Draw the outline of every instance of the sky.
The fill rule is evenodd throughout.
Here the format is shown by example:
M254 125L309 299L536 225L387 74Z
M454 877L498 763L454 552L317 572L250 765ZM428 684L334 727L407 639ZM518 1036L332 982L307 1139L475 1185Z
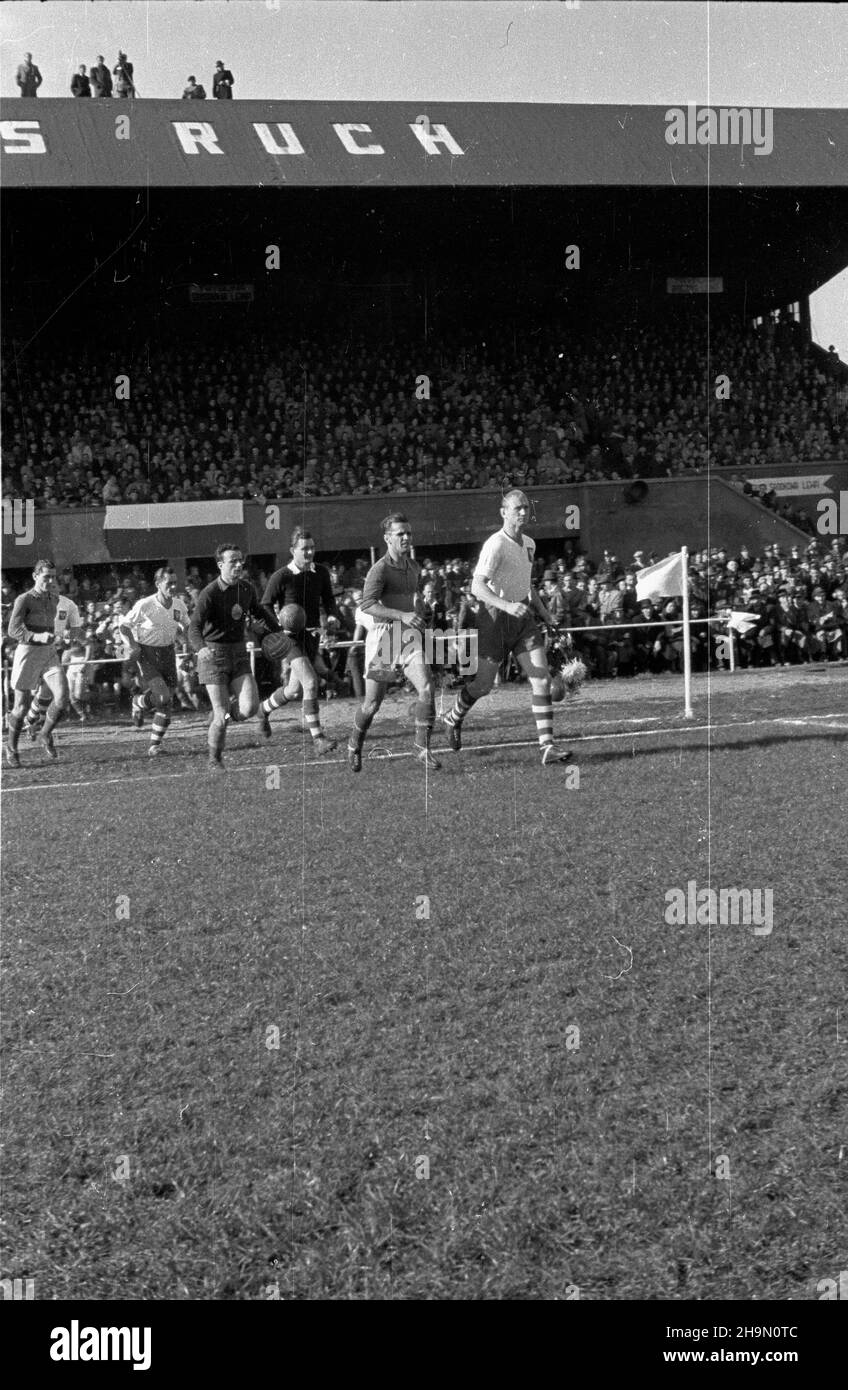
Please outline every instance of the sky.
M16 96L15 70L25 51L31 51L43 77L40 97L68 96L71 74L81 62L90 67L101 51L112 68L121 47L133 62L140 97L179 97L190 73L211 90L211 75L220 57L235 75L234 96L244 99L495 101L679 105L691 101L706 105L843 107L848 99L848 4L692 3L644 3L640 0L515 3L508 0L182 0L6 0L0 6L0 96ZM832 281L833 289L818 293L812 305L817 341L835 343L848 361L848 290Z
M31 50L44 78L40 96L67 96L71 73L80 62L90 65L101 51L113 67L120 46L134 63L140 96L179 97L190 72L209 87L215 60L221 57L236 76L235 94L243 98L386 100L402 99L679 104L692 100L705 104L780 106L843 106L848 86L848 6L832 4L644 3L639 0L580 0L577 10L558 0L518 3L498 0L277 0L140 0L6 0L0 6L0 96L16 96L15 69L24 51Z

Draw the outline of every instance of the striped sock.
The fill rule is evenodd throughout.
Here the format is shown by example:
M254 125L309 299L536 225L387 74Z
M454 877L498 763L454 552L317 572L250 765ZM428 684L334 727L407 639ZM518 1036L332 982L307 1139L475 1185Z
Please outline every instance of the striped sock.
M270 714L274 710L289 702L284 688L280 687L271 694L267 699L262 702L262 708L265 713Z
M26 716L27 725L34 726L40 722L46 715L47 710L53 699L52 692L45 693L37 693L33 698Z
M354 719L354 724L351 736L351 742L354 747L361 749L368 731L373 720L373 716L364 714L361 708L356 711Z
M462 687L458 693L454 705L446 717L451 723L460 724L469 711L477 701L477 698L469 694L467 687Z
M153 717L150 740L151 745L159 745L164 737L166 731L171 721L170 716L161 711L157 711Z
M532 709L538 732L539 743L542 748L553 743L553 707L550 693L542 695L532 694Z
M316 740L323 737L323 732L321 727L319 709L319 703L317 697L303 699L303 708L304 718L312 738Z
M420 749L429 749L435 716L435 709L433 701L418 700L415 706L415 746Z

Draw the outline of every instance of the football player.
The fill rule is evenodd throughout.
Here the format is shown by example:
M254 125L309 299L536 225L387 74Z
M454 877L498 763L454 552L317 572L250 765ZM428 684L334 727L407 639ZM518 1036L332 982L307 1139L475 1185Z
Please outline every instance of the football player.
M11 767L20 767L18 745L26 714L33 695L44 682L51 694L39 742L46 757L55 761L57 757L52 730L65 713L69 700L67 680L58 649L62 639L57 637L55 627L59 603L56 590L56 570L52 559L38 560L33 573L34 585L16 598L9 621L9 636L18 643L14 654L11 683L14 694L14 706L8 717L8 731L5 749L6 762Z
M81 723L85 723L90 715L89 695L90 691L90 678L88 668L92 659L92 645L91 641L74 640L62 656L62 663L65 668L68 682L70 705Z
M141 693L133 697L132 710L133 723L140 729L143 725L145 712L153 712L150 743L147 751L150 758L161 753L162 740L170 723L173 699L178 683L176 663L176 641L187 634L189 623L188 612L183 603L176 599L177 581L176 573L171 567L163 566L154 575L155 594L140 599L119 623L119 631L129 644L129 658L137 663Z
M198 680L206 687L212 708L208 737L209 771L221 771L227 723L230 719L247 720L258 712L259 692L253 675L247 645L248 624L260 635L279 631L274 612L258 603L252 586L244 576L244 558L241 549L230 541L218 546L215 556L220 576L200 592L188 628L189 645L197 654Z
M453 707L444 717L451 749L460 752L462 723L476 702L491 691L499 667L512 654L528 678L543 766L573 762L573 753L558 748L553 739L553 711L551 695L551 678L545 651L545 638L536 618L551 629L555 621L530 582L536 542L523 534L529 515L529 501L524 493L515 488L504 496L501 508L503 527L485 541L472 579L471 592L481 602L477 618L478 640L478 668L473 678L459 690Z
M283 608L301 607L305 615L305 629L297 635L287 655L292 668L287 686L280 685L261 705L259 716L264 736L271 737L270 714L302 692L304 718L312 738L315 754L320 757L335 750L336 741L326 737L321 727L319 709L319 671L327 680L332 676L319 653L319 639L315 632L319 627L323 608L325 626L327 618L339 616L329 571L314 562L315 542L309 531L299 526L294 530L291 540L292 562L271 574L262 597L262 603L275 609L278 615Z
M67 676L67 662L62 650L66 643L76 644L82 633L82 619L76 603L65 595L58 593L58 585L54 585L52 591L57 598L57 607L54 625L55 646L60 655L60 660ZM42 680L34 693L26 718L26 727L30 740L34 743L45 721L47 711L53 699L53 694L47 682ZM69 684L69 702L73 707L74 701Z
M426 770L435 770L442 766L430 751L430 741L435 718L434 687L432 674L425 661L423 640L424 620L419 611L420 566L411 558L412 533L408 519L399 513L384 519L383 526L386 554L371 567L365 580L360 611L375 624L367 633L365 653L365 693L363 703L356 713L348 745L348 761L353 772L361 772L363 744L370 726L383 700L388 685L394 683L396 668L400 667L417 692L415 715L415 745L417 756Z

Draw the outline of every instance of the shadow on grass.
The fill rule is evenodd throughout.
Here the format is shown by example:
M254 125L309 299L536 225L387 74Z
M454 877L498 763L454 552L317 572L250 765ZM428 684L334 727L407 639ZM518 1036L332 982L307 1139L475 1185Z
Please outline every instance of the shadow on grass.
M655 746L649 744L643 731L638 732L630 745L620 734L610 735L620 741L617 747L605 750L592 748L577 736L569 739L568 735L561 735L558 745L574 750L576 762L589 761L596 763L616 762L638 758L682 753L690 755L735 749L768 748L773 746L813 742L848 743L848 733L835 730L811 729L807 734L751 734L709 741L705 740L673 743L668 735L656 734L657 738L665 737L667 741ZM510 744L468 745L465 752L477 758L508 760L503 756L532 750L534 746L529 740Z

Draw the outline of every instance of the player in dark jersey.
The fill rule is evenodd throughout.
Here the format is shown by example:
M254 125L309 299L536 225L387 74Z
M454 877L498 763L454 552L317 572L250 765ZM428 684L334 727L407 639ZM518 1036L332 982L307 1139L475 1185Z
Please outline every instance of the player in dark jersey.
M20 767L18 745L26 714L34 694L43 683L53 694L45 713L45 719L39 742L46 757L56 761L57 755L53 740L53 728L63 716L69 702L68 683L57 646L56 619L59 606L55 566L52 560L44 559L37 562L33 572L34 585L16 598L9 620L8 635L18 643L14 653L11 682L14 693L14 706L8 716L8 733L5 753L7 766Z
M424 622L419 610L420 567L411 557L411 527L405 515L393 514L383 521L383 530L387 553L368 571L359 612L374 624L366 639L365 662L365 698L356 714L348 745L348 762L354 773L361 770L363 744L372 721L382 702L388 685L394 681L398 666L415 688L418 696L415 711L415 744L417 755L427 770L437 770L442 764L430 753L430 740L435 719L434 686L432 674L425 660L423 637Z
M247 645L248 624L261 636L280 629L273 612L258 603L252 586L244 577L244 559L241 549L233 543L225 542L218 546L215 556L220 576L200 592L189 626L188 641L197 656L199 682L205 684L213 710L208 732L209 766L212 771L220 771L228 719L247 720L255 714L259 706L259 693L252 671Z
M82 633L82 622L78 607L70 598L58 592L58 584L51 585L51 592L57 599L57 608L54 623L54 644L60 655L60 662L67 679L69 676L63 650L65 643L78 640ZM45 721L47 711L55 698L48 682L42 679L33 696L24 724L31 742L36 741ZM68 682L69 703L73 705L75 699Z
M297 638L286 658L291 664L291 676L287 686L280 685L261 705L259 715L265 736L270 736L270 713L295 698L302 689L304 718L312 738L316 756L322 756L336 748L336 741L325 737L321 726L318 701L319 683L318 666L326 676L330 675L319 654L319 639L313 630L320 627L322 607L326 618L339 616L329 573L325 566L314 563L315 543L307 529L299 527L294 530L291 540L292 562L271 574L262 597L262 604L278 612L288 605L299 605L306 614L306 628Z

